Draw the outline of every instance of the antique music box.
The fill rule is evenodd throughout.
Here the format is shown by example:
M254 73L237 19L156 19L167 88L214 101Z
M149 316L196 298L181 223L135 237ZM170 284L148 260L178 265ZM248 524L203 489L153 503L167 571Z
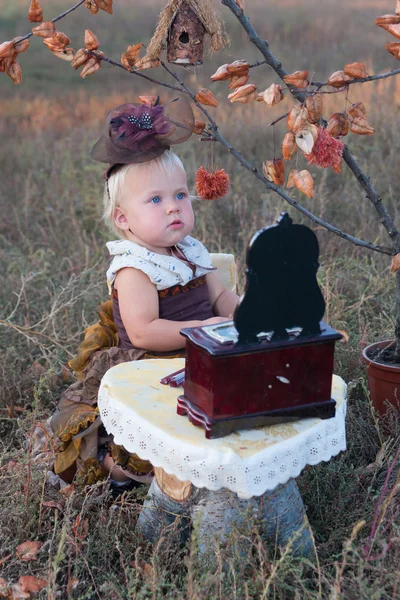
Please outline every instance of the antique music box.
M187 415L190 421L205 428L207 438L217 438L236 430L296 420L303 417L329 418L335 415L335 401L330 398L335 342L343 336L322 321L325 303L316 278L318 267L319 248L315 234L307 226L294 224L287 214L283 212L276 225L262 229L254 235L247 250L246 289L236 309L233 321L209 326L182 329L181 333L187 338L184 392L178 399L177 414Z

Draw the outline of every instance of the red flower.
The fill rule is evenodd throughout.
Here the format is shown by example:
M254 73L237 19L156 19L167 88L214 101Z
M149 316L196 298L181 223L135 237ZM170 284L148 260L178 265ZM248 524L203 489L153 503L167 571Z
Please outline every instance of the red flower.
M202 199L213 200L217 199L226 195L228 191L230 182L230 178L224 169L219 169L213 172L207 170L202 166L197 170L196 177L196 187L197 193Z
M323 168L332 167L336 173L339 173L341 164L344 145L341 141L333 137L322 128L318 126L318 134L312 152L304 155L309 164L314 164Z

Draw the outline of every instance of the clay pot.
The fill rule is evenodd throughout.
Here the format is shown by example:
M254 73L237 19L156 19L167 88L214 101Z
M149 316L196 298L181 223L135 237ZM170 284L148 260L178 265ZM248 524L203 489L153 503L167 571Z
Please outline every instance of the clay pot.
M383 416L387 411L389 404L395 407L395 409L400 413L400 366L388 365L376 362L368 356L377 349L382 349L392 343L392 340L385 340L366 346L362 354L364 360L367 364L367 371L371 402L378 413Z

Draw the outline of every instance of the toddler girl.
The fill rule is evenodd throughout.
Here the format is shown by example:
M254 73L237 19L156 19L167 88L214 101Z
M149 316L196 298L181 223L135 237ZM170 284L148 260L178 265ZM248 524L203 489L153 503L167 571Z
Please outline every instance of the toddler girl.
M185 141L192 133L193 115L187 101L180 99L164 107L157 104L128 104L115 108L107 117L104 133L92 150L92 157L111 166L107 169L105 192L105 220L120 239L106 244L113 259L106 275L111 295L112 317L109 303L103 304L99 313L100 323L88 329L77 358L69 363L80 379L62 395L56 414L52 417L51 426L60 441L54 466L55 472L68 482L75 476L78 483L89 484L109 475L116 487L124 487L127 481L148 481L152 468L151 464L115 445L102 427L97 408L97 393L101 378L108 368L121 362L159 356L182 356L186 340L180 334L180 329L225 321L231 316L238 301L237 295L225 289L214 272L208 252L202 243L190 236L195 221L184 168L180 160L170 149L170 145Z

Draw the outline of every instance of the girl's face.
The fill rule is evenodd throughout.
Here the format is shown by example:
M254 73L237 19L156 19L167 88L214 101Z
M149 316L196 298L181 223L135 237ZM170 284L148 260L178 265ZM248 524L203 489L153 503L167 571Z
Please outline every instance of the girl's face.
M127 238L155 252L162 254L167 254L166 249L178 243L193 230L194 222L194 216L187 186L186 174L178 167L174 167L169 175L156 166L150 169L143 169L138 171L128 170L125 176L120 207L116 209L114 216L115 221L118 227L126 231Z

